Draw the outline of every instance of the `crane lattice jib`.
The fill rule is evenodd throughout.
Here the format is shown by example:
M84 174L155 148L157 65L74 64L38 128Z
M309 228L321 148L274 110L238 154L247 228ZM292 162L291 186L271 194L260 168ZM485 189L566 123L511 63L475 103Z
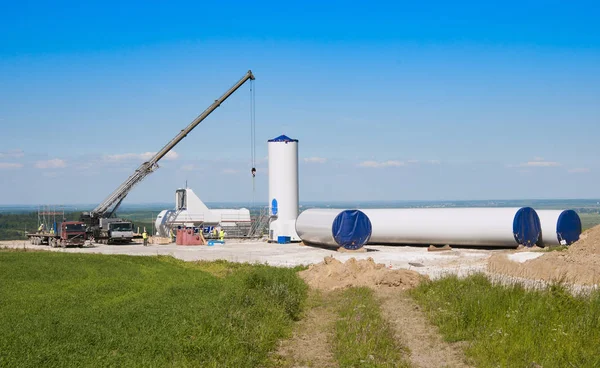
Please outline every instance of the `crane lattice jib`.
M148 161L141 164L139 168L109 196L90 213L94 217L110 217L117 209L123 200L135 185L141 182L146 176L154 171L158 168L158 162L170 151L198 125L226 100L232 94L247 81L255 79L250 69L244 77L235 84L184 129L178 134Z

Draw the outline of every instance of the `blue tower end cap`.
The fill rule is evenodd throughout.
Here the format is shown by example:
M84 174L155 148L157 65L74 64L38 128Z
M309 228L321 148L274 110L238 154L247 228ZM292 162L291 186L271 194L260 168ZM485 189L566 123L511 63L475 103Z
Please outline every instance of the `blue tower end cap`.
M332 226L332 234L337 244L347 249L352 250L359 249L365 245L371 237L372 227L370 220L361 210L344 210L335 217Z
M268 140L268 142L298 142L298 140L297 139L293 139L285 135L282 135L275 138Z

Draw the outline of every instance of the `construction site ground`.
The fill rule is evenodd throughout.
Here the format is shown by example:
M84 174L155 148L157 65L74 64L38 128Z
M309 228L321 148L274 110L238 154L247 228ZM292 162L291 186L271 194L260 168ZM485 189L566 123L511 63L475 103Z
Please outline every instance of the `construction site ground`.
M377 263L381 263L392 269L410 269L434 278L449 274L463 275L486 270L488 260L493 254L504 253L514 253L515 249L488 249L456 248L440 251L429 251L427 246L384 246L370 245L365 247L366 252L339 252L334 249L303 245L298 243L284 244L270 243L263 241L249 241L227 240L225 244L219 244L212 246L180 246L173 244L143 246L141 242L122 245L111 245L93 244L80 248L53 248L46 246L31 245L28 241L0 241L0 247L63 252L114 254L136 255L140 256L167 255L186 261L210 260L224 260L235 262L261 263L276 266L292 267L300 265L306 266L322 262L324 258L329 256L344 262L352 258L359 260L371 258ZM529 252L520 252L517 256L526 258Z

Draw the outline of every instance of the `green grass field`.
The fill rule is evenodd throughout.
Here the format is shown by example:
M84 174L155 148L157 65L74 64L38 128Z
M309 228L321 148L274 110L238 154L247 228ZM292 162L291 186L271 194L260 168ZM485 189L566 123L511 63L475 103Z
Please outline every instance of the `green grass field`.
M223 262L190 264L165 257L142 257L11 251L0 251L0 367L38 367L59 366L64 367L99 366L123 367L132 366L163 367L168 366L235 367L254 367L262 364L279 339L288 335L295 319L299 318L306 295L306 287L293 270L265 266L236 265Z
M582 230L586 230L600 224L600 214L596 213L581 213L579 214L582 224Z
M442 334L448 341L466 341L470 343L466 353L478 367L600 367L600 291L586 297L574 297L559 286L554 286L544 291L526 291L519 286L507 287L492 285L483 275L475 275L463 280L453 277L423 284L411 292L413 296L426 310L431 321L439 327Z

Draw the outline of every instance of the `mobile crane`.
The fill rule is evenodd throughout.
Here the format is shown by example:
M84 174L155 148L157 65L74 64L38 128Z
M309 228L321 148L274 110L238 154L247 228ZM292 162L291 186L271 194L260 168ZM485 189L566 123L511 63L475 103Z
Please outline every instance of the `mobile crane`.
M80 220L86 224L86 231L88 234L88 238L100 243L130 242L133 237L133 224L127 220L116 218L116 212L122 202L135 185L141 182L145 177L158 169L158 162L197 126L248 80L256 80L250 69L245 75L185 128L180 132L149 160L141 164L130 177L126 180L101 203L96 208L89 212L83 212ZM253 168L253 175L256 170Z

